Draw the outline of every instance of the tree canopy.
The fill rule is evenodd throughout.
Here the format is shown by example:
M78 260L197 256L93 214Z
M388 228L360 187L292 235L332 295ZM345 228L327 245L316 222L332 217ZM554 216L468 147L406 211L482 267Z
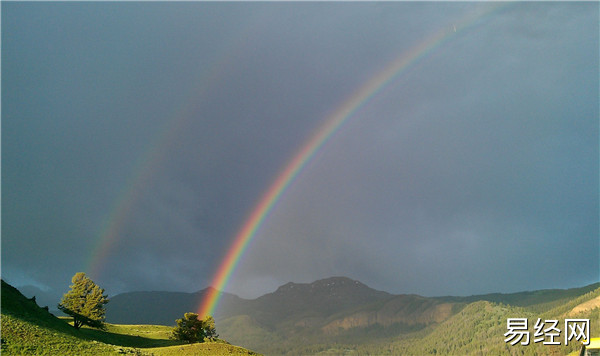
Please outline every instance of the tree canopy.
M213 339L217 337L214 319L210 316L203 320L198 319L198 314L189 312L184 314L184 318L176 320L177 325L173 331L173 338L179 340L183 340L190 343L203 342L205 338Z
M104 305L108 303L109 299L104 293L104 290L97 285L82 272L78 272L73 277L69 292L64 295L61 301L58 305L59 310L73 317L74 326L77 330L83 325L87 325L93 327L102 328L105 317L105 310Z
M205 332L205 336L209 339L212 340L220 336L216 333L215 322L212 316L207 316L202 322L202 326Z

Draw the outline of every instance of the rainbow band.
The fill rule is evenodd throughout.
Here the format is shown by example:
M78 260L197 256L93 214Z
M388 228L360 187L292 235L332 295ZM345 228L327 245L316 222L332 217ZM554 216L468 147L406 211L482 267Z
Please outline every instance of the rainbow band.
M189 96L184 105L177 108L163 126L148 146L149 147L137 161L131 172L130 177L111 207L110 213L104 222L89 256L88 260L84 262L83 270L95 280L100 279L107 259L121 237L120 233L132 210L155 175L167 157L169 146L175 142L190 120L194 117L194 113L201 105L205 99L205 93L217 86L235 58L239 57L238 52L244 50L243 44L247 36L252 36L264 21L262 15L249 19L243 26L240 32L243 36L235 34L231 41L224 41L223 45L217 49L216 61L199 75L199 85Z
M351 116L382 89L414 63L428 54L435 48L454 35L458 30L462 30L472 25L476 20L497 10L505 5L494 4L485 11L469 16L450 28L445 28L397 58L371 79L342 104L335 112L326 119L324 124L310 139L292 159L279 174L273 183L264 194L237 234L231 246L213 278L211 285L198 308L198 314L202 318L213 314L220 299L220 293L227 284L249 244L269 213L287 188L316 153L340 128Z
M90 277L96 279L100 277L103 265L119 236L119 232L126 221L132 208L138 200L147 184L155 174L161 163L164 159L169 143L173 141L176 135L184 124L183 120L178 120L171 128L160 130L163 134L151 145L151 149L147 150L145 154L137 163L133 170L133 174L111 208L111 213L104 223L92 253L84 268Z

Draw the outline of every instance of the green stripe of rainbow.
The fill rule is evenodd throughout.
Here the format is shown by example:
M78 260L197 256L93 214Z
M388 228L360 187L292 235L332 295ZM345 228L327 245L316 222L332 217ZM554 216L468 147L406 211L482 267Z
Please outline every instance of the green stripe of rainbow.
M425 56L460 30L470 26L478 19L495 11L504 5L494 4L485 11L469 16L451 28L445 28L397 58L371 79L342 104L336 111L326 119L323 125L288 163L262 197L235 237L233 243L214 276L211 284L212 288L208 289L198 308L198 314L202 318L213 314L220 299L220 293L227 284L249 244L267 216L288 186L292 183L302 169L322 146L327 142L352 115L395 78L406 70L409 66Z

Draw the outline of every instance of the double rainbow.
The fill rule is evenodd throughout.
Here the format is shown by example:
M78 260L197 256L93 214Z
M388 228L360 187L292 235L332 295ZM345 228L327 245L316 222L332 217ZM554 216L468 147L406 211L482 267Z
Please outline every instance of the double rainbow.
M474 9L476 10L454 25L442 29L429 38L400 55L375 76L369 80L340 105L333 113L324 119L324 123L283 168L261 198L241 227L212 279L211 285L198 307L198 314L202 317L213 314L218 304L221 290L225 289L243 254L273 207L304 167L349 118L392 81L414 64L460 32L479 23L485 18L508 6L509 3L493 3ZM213 87L226 69L228 60L235 58L234 52L240 48L248 31L260 24L262 18L258 17L248 23L243 32L245 36L241 36L223 49L216 66L206 73L201 86L194 91L185 105L177 110L164 127L134 168L131 177L112 207L84 269L95 279L100 276L105 262L120 236L119 232L147 184L156 173L167 153L170 145L184 128L187 121L198 106L197 99L203 97L203 92Z

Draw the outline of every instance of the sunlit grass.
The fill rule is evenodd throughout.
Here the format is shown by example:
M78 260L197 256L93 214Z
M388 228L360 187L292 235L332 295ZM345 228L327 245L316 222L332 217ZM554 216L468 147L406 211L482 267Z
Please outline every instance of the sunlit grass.
M221 340L191 345L181 341L171 339L172 327L157 325L133 325L105 324L105 330L99 330L85 326L79 329L74 328L70 317L55 317L46 310L38 306L33 299L25 298L17 289L2 282L1 346L1 355L8 355L176 355L221 354L243 355L254 354L247 350L227 343Z
M41 326L14 316L2 314L2 355L117 355L124 354L147 355L193 355L204 354L213 355L217 354L240 355L255 354L243 348L232 345L220 340L202 343L190 344L170 339L172 328L167 326L153 325L130 325L106 324L106 330L100 330L84 327L78 330L57 330L48 325ZM57 323L63 323L69 327L68 320L57 319Z
M256 354L243 348L225 343L217 342L207 342L205 343L200 343L158 348L152 348L143 351L151 352L154 355L256 355Z

